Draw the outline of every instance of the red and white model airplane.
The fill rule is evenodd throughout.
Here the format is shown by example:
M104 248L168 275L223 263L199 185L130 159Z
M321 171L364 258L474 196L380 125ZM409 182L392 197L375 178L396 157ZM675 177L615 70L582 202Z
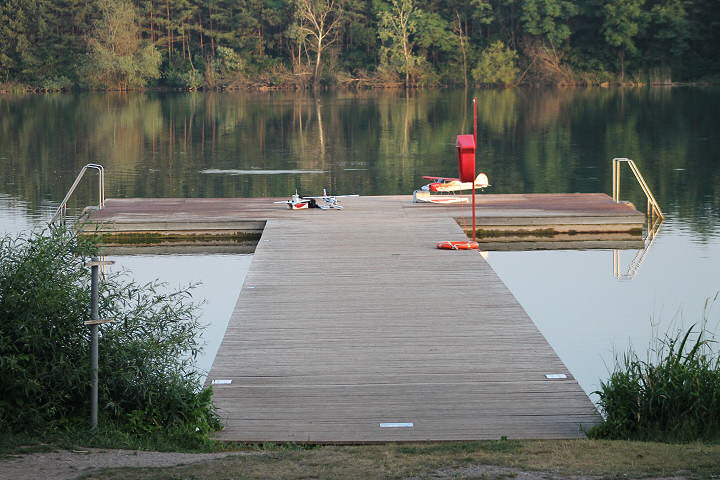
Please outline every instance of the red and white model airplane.
M424 179L435 180L435 181L422 187L421 190L435 192L451 192L476 189L483 189L489 186L488 177L483 173L479 173L473 182L462 182L457 178L436 177L430 176L423 176Z
M454 178L427 176L422 177L425 179L434 180L432 183L422 186L420 190L416 190L413 195L413 199L414 203L423 202L440 204L463 203L467 203L468 199L462 196L446 194L448 193L475 189L483 189L489 186L488 177L483 173L479 173L473 182L461 182L459 178ZM438 193L438 195L433 195L433 193Z
M278 204L282 203L287 204L289 209L294 210L313 208L319 208L325 210L332 209L342 210L343 208L338 202L338 197L349 197L360 196L356 194L352 195L342 195L338 196L328 195L325 189L323 189L323 196L301 196L296 192L291 196L290 200L273 202ZM321 200L325 202L324 204L317 203L317 200Z
M313 202L313 208L315 205L315 201L308 198L301 197L297 192L291 196L290 200L272 202L278 204L287 204L288 208L292 210L308 209Z

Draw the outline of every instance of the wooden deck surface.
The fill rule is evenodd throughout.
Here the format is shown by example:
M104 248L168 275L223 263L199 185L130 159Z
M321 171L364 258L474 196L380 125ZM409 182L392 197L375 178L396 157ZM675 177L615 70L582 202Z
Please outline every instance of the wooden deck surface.
M261 232L266 220L287 218L287 210L271 202L286 199L270 198L189 199L183 198L130 198L106 200L105 208L91 211L90 219L102 230L120 232L196 232L229 230ZM603 231L618 232L642 228L645 216L627 204L614 202L605 194L588 193L584 194L534 194L500 195L486 194L478 195L476 201L476 221L479 228L517 230L526 228L538 229L551 228L559 232ZM412 195L365 196L343 200L377 216L385 209L399 215L428 219L456 218L469 227L472 223L471 205L438 205L423 203L412 203ZM91 230L96 225L88 225Z
M213 397L226 428L218 435L221 439L246 442L370 442L515 438L571 438L583 436L580 429L600 420L594 406L501 280L477 251L438 251L436 242L466 239L461 228L444 207L408 204L381 197L345 198L343 211L306 210L293 212L276 205L266 224L225 335L207 380L233 382L215 385ZM548 379L545 374L565 374L567 379Z

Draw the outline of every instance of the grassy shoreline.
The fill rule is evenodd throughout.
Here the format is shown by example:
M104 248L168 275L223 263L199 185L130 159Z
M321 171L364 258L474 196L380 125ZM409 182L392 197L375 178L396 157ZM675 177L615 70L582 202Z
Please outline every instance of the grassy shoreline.
M331 479L412 478L646 478L720 478L720 445L695 443L683 444L595 440L512 440L502 439L493 441L392 444L361 446L337 446L217 445L223 452L237 451L238 455L227 456L206 462L178 464L170 467L120 467L93 469L78 478L115 480L206 479L290 479L313 478Z
M154 87L129 88L122 91L151 92L195 91L215 92L220 91L244 92L281 91L312 91L311 87L289 83L268 84L238 83L229 82L226 84L202 87L195 89L162 86ZM602 82L587 82L579 81L575 83L564 83L560 84L548 83L538 84L524 83L516 84L515 88L525 89L544 88L635 88L658 87L681 87L686 86L701 87L719 85L720 83L704 81L686 82L651 83L640 83L624 81ZM57 89L49 89L33 83L10 83L0 83L0 94L37 94L54 93L101 92L110 93L116 90L92 89L76 87ZM362 85L341 83L333 85L318 87L322 91L348 91L381 89L388 90L406 90L402 85L379 82L375 83L370 82ZM432 90L451 88L464 88L458 84L440 85L411 86L407 90ZM480 89L494 89L503 88L495 85L477 84L469 87Z

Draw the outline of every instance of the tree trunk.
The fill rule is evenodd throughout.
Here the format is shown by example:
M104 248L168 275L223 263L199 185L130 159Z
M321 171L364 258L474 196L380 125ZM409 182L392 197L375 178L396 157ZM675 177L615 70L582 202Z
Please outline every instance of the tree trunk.
M212 16L212 8L209 9L210 29L211 49L212 55L214 58L215 54L214 33L213 27Z
M409 76L410 64L410 54L409 56L407 41L403 40L403 48L405 59L405 89L409 88L409 82L410 74Z
M203 32L202 19L200 10L198 10L198 21L200 40L201 56L204 56L204 49Z
M463 36L463 26L458 12L456 11L457 18L458 22L458 31L459 41L461 49L463 61L463 66L464 84L466 88L468 87L467 66L467 60L466 55L465 44Z
M321 49L319 44L316 58L314 74L313 83L316 87L319 82L319 73L321 58Z
M168 23L167 30L168 40L167 38L168 46L168 54L170 59L172 59L172 55L173 51L172 46L172 30L170 24L170 17L169 0L166 0L166 8Z

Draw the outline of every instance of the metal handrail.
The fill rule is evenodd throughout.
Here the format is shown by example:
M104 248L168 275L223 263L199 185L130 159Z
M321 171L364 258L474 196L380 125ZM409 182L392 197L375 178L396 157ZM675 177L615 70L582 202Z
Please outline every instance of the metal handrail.
M625 158L613 158L613 201L619 202L620 182L620 163L624 162L628 163L647 198L647 233L644 239L644 248L638 251L633 260L631 261L626 274L621 274L620 267L620 257L618 248L613 250L613 264L614 276L619 279L631 279L635 276L647 253L651 247L656 237L662 223L664 216L657 202L651 192L647 184L636 165L632 160Z
M104 180L104 168L102 165L90 163L84 166L81 170L65 197L58 208L55 214L50 221L50 225L54 224L59 219L61 219L61 224L64 224L65 215L67 207L67 203L72 194L82 178L87 169L90 168L97 169L99 173L99 201L98 208L100 209L104 207L105 203Z
M664 219L664 216L657 202L651 192L648 186L636 165L633 161L627 158L613 158L613 199L615 202L619 202L620 181L620 163L623 162L628 163L635 176L643 190L648 200L648 213L650 214L651 210L661 218Z
M658 216L652 222L649 216L648 221L647 234L644 240L644 247L638 251L633 259L628 266L627 273L622 275L620 265L620 253L619 249L613 249L613 269L614 277L620 279L626 279L630 280L634 278L638 271L645 257L652 246L664 219Z

